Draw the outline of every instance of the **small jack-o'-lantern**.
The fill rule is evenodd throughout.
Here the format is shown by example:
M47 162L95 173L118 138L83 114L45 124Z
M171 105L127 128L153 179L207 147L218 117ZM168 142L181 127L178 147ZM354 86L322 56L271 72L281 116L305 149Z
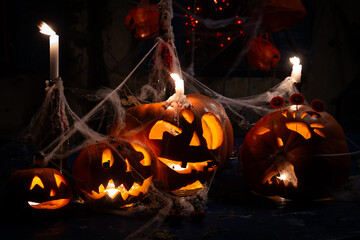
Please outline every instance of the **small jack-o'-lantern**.
M69 205L72 198L72 191L68 182L62 174L55 169L49 168L33 168L35 169L18 170L13 173L9 178L5 188L6 195L11 196L9 204L15 207L12 209L23 209L33 211L42 211L57 210Z
M240 149L240 164L242 168L244 177L252 190L260 194L270 196L276 195L291 199L313 199L327 197L333 191L344 185L348 177L350 166L350 160L348 156L340 154L349 152L342 128L332 116L325 112L317 112L308 106L300 105L293 105L276 111L259 120L255 126L248 132Z
M135 38L142 39L149 39L154 37L158 35L159 25L159 11L158 6L154 4L150 5L148 0L142 0L140 4L136 7L130 10L125 19L127 30L133 34Z
M96 209L113 209L131 206L145 197L152 182L154 164L156 164L155 156L149 148L135 141L129 141L125 139L116 138L103 142L88 146L79 154L73 166L73 173L76 190L88 205Z
M205 96L198 94L190 94L185 97L191 102L192 106L181 110L171 107L165 108L162 103L145 104L133 107L127 110L124 127L119 126L115 124L112 129L111 134L113 135L136 139L144 143L150 147L158 158L157 171L157 177L154 181L156 186L165 191L171 192L177 195L185 195L194 194L203 188L206 183L211 179L217 169L222 167L232 151L233 143L233 133L231 124L222 106L215 101Z
M255 38L248 43L250 47L247 53L247 58L249 63L257 69L264 71L270 71L276 68L277 68L279 60L280 60L280 53L276 47L267 39L264 39L264 38L260 36Z

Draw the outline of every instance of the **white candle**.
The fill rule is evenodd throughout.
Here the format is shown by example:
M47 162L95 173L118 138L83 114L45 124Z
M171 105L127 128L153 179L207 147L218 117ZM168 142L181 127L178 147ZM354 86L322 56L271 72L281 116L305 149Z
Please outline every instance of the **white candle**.
M291 76L295 81L299 83L301 78L302 65L300 63L300 59L297 57L292 57L291 59L290 57L290 62L293 64Z
M179 96L179 97L184 95L184 80L181 79L178 74L174 73L173 72L170 76L174 79L175 85L175 92L176 92L175 94Z
M50 47L50 80L54 80L58 78L59 76L59 36L44 22L42 22L42 23L39 27L41 33L51 36L49 37Z

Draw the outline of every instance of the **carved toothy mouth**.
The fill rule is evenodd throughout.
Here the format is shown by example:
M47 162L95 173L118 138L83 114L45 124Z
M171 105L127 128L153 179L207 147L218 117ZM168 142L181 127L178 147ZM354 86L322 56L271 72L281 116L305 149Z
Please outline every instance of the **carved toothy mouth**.
M216 167L215 166L209 167L209 163L213 161L211 160L204 161L202 162L197 162L195 163L187 162L186 168L182 167L182 162L180 161L176 161L165 158L158 157L159 160L171 169L181 174L189 174L194 170L198 172L203 172L206 167L208 172L214 171Z
M52 210L61 208L65 206L69 203L71 199L70 198L66 198L64 199L58 199L44 202L40 203L31 201L28 201L29 206L35 209L47 209Z
M81 189L81 190L88 198L95 199L100 199L107 195L109 198L114 199L119 193L124 201L129 197L129 195L133 196L137 196L141 193L145 194L150 186L152 180L152 176L143 181L143 182L142 186L135 182L129 190L126 190L126 189L123 184L120 184L120 185L116 187L114 182L113 179L110 179L107 184L106 189L102 183L99 187L99 188L98 192L94 191L93 189L91 193L87 192Z

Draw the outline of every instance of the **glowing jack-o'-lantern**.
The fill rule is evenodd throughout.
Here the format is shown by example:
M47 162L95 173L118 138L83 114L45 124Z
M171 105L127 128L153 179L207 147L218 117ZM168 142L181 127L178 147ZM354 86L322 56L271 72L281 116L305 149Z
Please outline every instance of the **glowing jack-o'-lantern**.
M191 102L192 106L181 110L171 107L165 108L162 103L145 104L133 107L127 110L124 126L114 125L111 132L112 135L121 136L138 140L149 146L158 158L157 171L157 177L154 181L155 185L164 191L168 191L178 195L184 195L193 194L203 188L206 183L211 179L217 169L222 167L232 151L233 143L233 133L231 124L222 106L215 101L205 96L198 94L190 94L185 97Z
M142 0L140 4L136 7L130 10L125 19L127 30L133 34L135 38L142 39L147 39L152 38L158 35L159 25L159 10L156 4L149 5L149 0Z
M154 164L156 164L155 156L149 148L135 141L129 141L125 139L116 138L89 146L82 151L78 156L73 166L73 173L76 190L88 205L97 209L107 208L112 209L131 206L143 198L147 193L152 181Z
M47 168L33 168L35 169L18 170L13 173L9 178L5 188L5 191L8 196L12 196L9 204L19 209L23 209L33 211L42 211L57 210L69 205L72 198L72 191L68 182L62 174L55 169Z
M244 177L252 190L260 194L271 196L276 195L287 198L297 198L312 199L326 197L333 191L343 186L347 179L350 167L350 159L346 154L348 150L343 130L334 118L326 112L317 112L308 106L300 105L293 105L274 112L260 119L254 127L248 132L240 149L240 164L242 168Z

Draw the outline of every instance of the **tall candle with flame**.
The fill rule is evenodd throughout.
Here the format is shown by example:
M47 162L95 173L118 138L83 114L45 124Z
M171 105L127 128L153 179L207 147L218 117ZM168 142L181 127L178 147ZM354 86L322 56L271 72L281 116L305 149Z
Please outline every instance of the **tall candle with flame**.
M297 83L299 83L301 78L302 65L300 63L300 59L297 57L292 57L291 59L290 57L290 62L293 64L291 76Z
M175 94L179 96L180 98L183 94L184 96L184 80L181 79L179 75L175 73L171 73L171 75L170 75L173 79L175 83Z
M44 22L42 22L39 26L40 32L44 34L49 35L50 49L50 80L54 80L58 78L59 76L59 36Z

